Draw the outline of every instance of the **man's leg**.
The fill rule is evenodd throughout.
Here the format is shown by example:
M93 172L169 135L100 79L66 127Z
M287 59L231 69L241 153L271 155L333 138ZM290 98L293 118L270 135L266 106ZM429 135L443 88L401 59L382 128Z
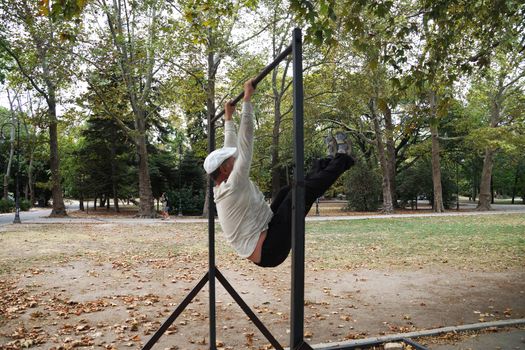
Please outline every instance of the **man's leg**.
M292 204L292 192L289 186L280 190L280 194L284 193L286 194L274 211L274 215L271 220L267 231L267 236L263 244L261 258L261 262L257 265L265 267L274 267L280 265L287 257L291 248ZM305 216L317 198L321 196L337 179L343 173L351 167L354 163L353 158L345 154L338 154L335 158L331 159L327 158L319 163L321 166L305 178Z
M308 213L316 199L323 195L334 182L347 170L355 163L353 158L345 153L338 153L333 159L329 159L328 164L317 172L309 175L305 180L305 215Z
M266 239L264 241L261 254L261 261L258 265L264 267L274 267L280 265L287 257L291 248L291 223L292 191L288 190L285 197L282 200L274 212L274 214L268 226Z
M291 189L291 186L287 185L280 189L276 196L272 201L270 207L273 213L277 213L276 212L288 193Z

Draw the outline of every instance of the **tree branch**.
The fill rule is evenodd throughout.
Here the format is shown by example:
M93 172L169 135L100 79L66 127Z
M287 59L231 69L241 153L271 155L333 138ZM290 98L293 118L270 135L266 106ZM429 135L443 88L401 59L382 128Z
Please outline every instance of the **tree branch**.
M46 92L40 87L38 85L34 79L33 79L29 73L22 64L18 55L7 46L2 37L0 40L0 45L3 50L4 50L14 59L18 66L20 71L25 78L29 80L30 83L48 102L49 98Z

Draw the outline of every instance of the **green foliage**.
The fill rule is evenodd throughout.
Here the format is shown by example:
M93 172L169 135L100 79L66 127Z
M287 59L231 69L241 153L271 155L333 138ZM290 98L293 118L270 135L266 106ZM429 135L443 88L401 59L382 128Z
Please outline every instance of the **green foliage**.
M184 215L201 215L203 210L205 191L205 177L201 159L195 157L192 152L185 153L181 163L177 165L177 171L173 173L172 177L168 184L167 191L171 209L171 213L179 213L179 204Z
M39 15L50 16L54 20L66 19L70 20L80 15L87 4L89 0L64 0L52 1L51 5L49 0L40 0L39 3Z
M20 199L19 204L19 206L21 211L28 211L32 206L29 200L25 199Z
M357 211L375 211L379 208L382 189L381 188L381 178L377 170L369 167L365 162L359 162L348 171L347 190L348 208Z
M195 216L201 214L203 209L205 192L202 188L198 189L195 189L191 187L185 187L179 190L175 190L168 192L168 196L170 199L170 214L179 214L179 205L183 215L191 215Z
M133 165L133 146L113 120L92 116L87 122L84 129L80 133L81 138L75 143L70 143L68 152L63 164L65 190L68 195L75 198L95 198L105 195L112 198L116 195L120 198L128 198L136 193L136 189L130 194L128 186L132 184L136 184L135 179L136 174Z
M401 202L401 207L405 206L417 198L422 198L426 199L432 204L434 199L433 189L431 160L427 157L418 161L411 167L400 173L397 179L397 184L398 198ZM442 177L441 181L444 207L447 209L452 207L455 202L456 187L453 170L446 166L442 167ZM449 164L449 166L454 166L454 164ZM443 161L442 164L447 165Z
M329 44L335 44L334 25L337 18L335 11L336 2L333 0L322 0L314 2L307 0L291 0L290 5L291 9L296 13L297 17L302 18L308 22L309 24L306 35L306 40L314 43L320 45L324 43Z
M2 199L4 198L0 199L0 213L7 213L12 212L15 207L15 202L11 199Z

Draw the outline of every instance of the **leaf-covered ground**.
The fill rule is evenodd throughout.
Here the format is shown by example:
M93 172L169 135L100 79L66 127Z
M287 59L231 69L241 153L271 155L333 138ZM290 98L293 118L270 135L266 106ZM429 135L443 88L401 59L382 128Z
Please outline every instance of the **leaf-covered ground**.
M312 344L336 341L450 325L525 317L525 214L486 216L363 220L311 223L307 225L305 320L305 334ZM111 223L89 224L8 225L0 228L0 349L69 349L79 347L108 349L139 348L171 313L188 292L207 271L207 228L205 224L162 222L146 225L138 222L132 225ZM289 336L290 261L275 269L262 269L237 257L221 238L219 230L217 237L217 263L219 268L282 344L287 345ZM217 294L217 328L219 349L268 349L268 343L218 283ZM157 349L208 349L208 297L206 286L161 339Z

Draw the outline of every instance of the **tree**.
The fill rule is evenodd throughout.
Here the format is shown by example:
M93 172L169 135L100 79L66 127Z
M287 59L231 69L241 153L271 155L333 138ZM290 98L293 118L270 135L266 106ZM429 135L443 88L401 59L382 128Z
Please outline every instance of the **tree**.
M519 1L492 2L469 2L459 6L456 1L373 1L375 2L321 0L314 2L303 0L293 0L290 5L297 15L307 20L310 25L307 31L310 39L315 42L332 42L340 40L338 28L342 27L352 34L353 45L361 52L373 54L374 43L385 41L383 46L376 46L376 54L370 57L381 57L370 61L375 66L380 63L396 71L410 71L408 78L402 84L398 77L391 78L398 88L407 87L413 84L419 88L426 98L429 114L429 127L433 143L433 171L435 199L434 210L443 211L441 191L441 172L438 124L440 116L445 115L453 85L461 74L469 74L477 67L483 67L489 62L492 50L502 44L501 35L511 28L523 30L523 18L525 9ZM370 107L378 106L378 101L371 101ZM372 109L371 113L373 120L378 114ZM523 40L520 44L523 52ZM388 150L387 154L394 154Z
M490 70L484 77L481 88L484 99L487 116L485 119L485 126L489 128L481 131L485 136L486 144L484 152L484 158L481 179L479 200L477 210L491 210L491 184L494 160L494 156L498 148L504 147L509 140L508 136L512 136L512 127L515 123L523 121L520 110L522 111L516 104L523 106L523 101L518 100L523 98L523 82L525 82L525 70L523 66L525 62L521 53L516 51L506 54L500 53L497 57ZM498 139L492 138L497 135Z
M108 113L134 142L138 159L139 195L140 199L139 216L144 217L156 217L152 191L149 165L147 124L149 119L154 118L157 106L153 103L155 96L154 90L157 83L156 77L165 64L159 57L170 54L168 33L170 26L167 22L167 12L163 1L150 1L144 2L132 0L112 1L101 0L95 2L93 9L95 16L97 12L101 12L105 15L104 30L99 32L100 39L95 47L91 47L91 53L96 59L91 62L101 62L104 57L109 58L110 62L115 62L119 73L111 74L111 78L118 79L122 84L122 94L127 97L130 107L132 123L128 124L125 122L129 114L122 116L111 112L108 101L103 101ZM93 81L89 84L95 89L99 82ZM98 71L104 66L97 66Z
M181 23L181 37L187 40L181 40L188 60L175 66L187 74L193 76L207 96L205 101L207 121L215 117L217 108L216 101L216 83L218 70L224 58L235 53L241 43L250 39L243 39L234 44L231 39L234 27L239 21L239 12L246 7L250 9L254 8L257 1L245 0L237 1L214 1L208 2L190 1L182 3L178 6L173 5L179 13L183 15L184 23ZM206 194L203 212L203 216L208 217L208 192ZM207 133L214 132L215 125L207 124ZM208 151L216 146L209 144ZM206 191L210 188L208 184Z
M15 136L17 125L17 112L14 107L16 96L11 96L10 90L8 87L7 92L10 108L9 112L10 116L9 120L5 121L2 121L2 133L1 137L7 136L3 134L5 127L9 127L10 132L9 133L10 137L9 138L9 156L7 161L6 168L3 180L3 199L6 200L8 199L9 189L9 184L14 155L15 147Z
M80 26L59 16L53 21L47 15L50 11L49 1L39 5L35 2L25 1L4 1L1 6L3 34L0 38L0 49L12 57L16 64L20 74L32 88L36 90L40 96L45 99L47 106L47 118L46 122L49 132L51 183L53 202L52 216L62 216L66 214L61 184L60 166L58 144L58 121L57 106L60 89L68 83L68 76L67 72L72 64L70 52L75 34Z

